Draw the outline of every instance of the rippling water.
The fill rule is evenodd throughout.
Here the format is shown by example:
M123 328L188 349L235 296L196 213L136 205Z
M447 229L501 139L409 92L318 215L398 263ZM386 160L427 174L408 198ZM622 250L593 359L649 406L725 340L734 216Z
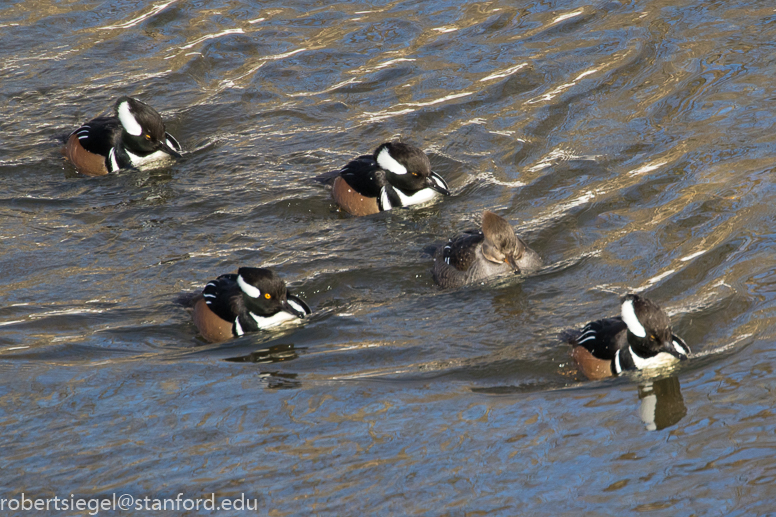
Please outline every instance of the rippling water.
M370 2L164 2L6 2L0 9L0 172L4 186L0 199L0 361L1 497L108 496L114 492L159 498L177 494L258 497L262 514L614 514L633 511L667 515L758 515L776 512L771 492L776 476L774 320L776 313L774 146L776 7L764 1ZM665 306L694 356L668 377L585 382L573 369L557 332L618 311L618 294L639 290ZM243 264L274 267L317 312L306 324L279 334L255 334L217 346L203 343L175 297ZM428 207L355 219L336 212L326 189L310 179L398 137L426 149L434 168L449 182L454 196ZM59 138L127 93L157 107L186 151L185 158L166 169L82 178L59 156ZM503 214L549 265L539 275L444 292L430 280L431 246L478 222L483 208Z

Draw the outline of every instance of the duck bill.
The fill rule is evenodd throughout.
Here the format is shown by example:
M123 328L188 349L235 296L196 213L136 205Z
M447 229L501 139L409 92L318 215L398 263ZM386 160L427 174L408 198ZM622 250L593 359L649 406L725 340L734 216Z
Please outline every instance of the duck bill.
M288 295L286 300L283 301L282 306L283 310L294 316L298 318L303 318L307 315L311 313L311 310L307 304L299 298L292 295Z
M520 273L520 269L518 264L514 255L511 254L506 257L506 263L511 266L514 270L515 274Z
M168 145L166 141L160 141L159 144L159 149L168 154L176 158L181 158L182 155L177 151Z
M427 183L428 187L446 196L450 196L450 192L447 184L443 178L436 173L432 171L428 178Z

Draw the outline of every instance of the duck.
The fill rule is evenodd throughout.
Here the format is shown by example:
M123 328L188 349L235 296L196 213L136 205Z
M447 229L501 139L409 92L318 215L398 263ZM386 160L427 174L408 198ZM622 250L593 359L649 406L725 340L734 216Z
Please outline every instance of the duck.
M620 316L592 321L580 330L568 330L563 333L564 340L572 345L572 358L581 372L592 381L618 375L624 372L666 367L687 359L690 354L690 349L683 339L673 333L671 323L667 314L659 305L640 295L631 293L622 298Z
M439 196L450 196L449 186L440 175L432 171L429 159L425 153L417 147L403 142L386 142L379 145L372 155L361 156L351 161L340 170L322 175L318 179L332 185L331 197L341 210L355 216L369 215L398 208L430 202Z
M509 273L531 274L542 268L543 262L539 255L517 236L512 227L505 219L491 211L485 210L482 215L481 229L468 230L450 239L447 244L438 248L435 254L432 272L435 282L444 288L453 288L485 281Z
M62 153L81 174L88 176L100 176L112 173L124 168L144 168L150 164L181 157L181 147L177 140L166 131L165 125L159 113L148 105L136 99L126 96L121 96L114 105L115 116L94 118L73 131L66 139Z
M247 267L240 267L236 274L224 274L207 283L201 293L193 298L187 305L193 307L193 321L200 334L209 342L219 342L241 336L249 332L271 329L290 322L298 322L313 313L310 307L300 298L289 293L283 280L273 271L267 268Z

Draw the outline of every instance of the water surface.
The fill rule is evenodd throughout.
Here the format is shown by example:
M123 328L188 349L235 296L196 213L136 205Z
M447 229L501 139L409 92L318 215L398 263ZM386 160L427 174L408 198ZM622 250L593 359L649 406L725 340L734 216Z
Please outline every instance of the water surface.
M0 173L4 187L0 197L0 359L1 497L110 496L113 492L155 497L245 494L260 499L261 514L564 515L646 512L658 515L763 515L775 512L776 444L773 405L776 306L774 149L776 9L767 1L455 2L187 2L165 0L152 3L8 2L0 10ZM658 379L635 376L600 382L585 382L572 368L558 332L618 311L618 295L641 291L664 306L694 355L676 371ZM250 335L218 346L204 343L174 298L242 265L274 267L317 312L305 325L279 333ZM430 206L355 219L339 213L314 178L394 137L421 146L454 195ZM90 118L107 112L120 95L134 95L159 110L187 153L167 169L82 178L59 156L59 138ZM549 265L536 275L447 292L432 285L430 249L458 231L477 225L484 208L505 216Z

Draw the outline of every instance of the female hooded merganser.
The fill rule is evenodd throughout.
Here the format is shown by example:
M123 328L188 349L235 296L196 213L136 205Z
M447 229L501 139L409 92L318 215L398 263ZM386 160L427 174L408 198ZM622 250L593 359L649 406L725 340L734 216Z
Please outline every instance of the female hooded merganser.
M445 246L438 249L434 257L433 276L438 285L446 288L457 287L486 280L510 272L527 274L537 271L542 265L542 261L538 254L524 243L515 233L512 227L506 220L492 212L485 210L482 216L482 230L469 230L451 239Z
M673 334L669 317L661 307L647 299L635 294L629 294L622 299L621 316L590 322L580 331L566 331L564 337L573 347L572 356L582 372L590 379L599 379L619 374L626 370L637 370L667 366L687 358L691 350L681 338Z
M388 142L380 145L372 155L360 156L341 169L334 178L332 186L332 198L342 210L357 216L373 214L395 208L428 202L439 194L450 195L448 187L443 178L431 170L430 161L423 151L412 145L396 142Z
M247 332L252 332L277 326L289 321L303 318L312 312L308 305L301 299L288 293L285 282L270 270L262 268L241 267L236 274L225 274L208 283L201 294L195 297L191 302L193 306L193 321L204 338L211 342L218 342L242 335Z
M115 104L116 117L98 117L84 124L68 136L63 153L81 174L91 176L105 175L127 167L138 167L172 157L180 158L180 143L165 130L165 126L159 113L144 103L129 97L121 97Z

